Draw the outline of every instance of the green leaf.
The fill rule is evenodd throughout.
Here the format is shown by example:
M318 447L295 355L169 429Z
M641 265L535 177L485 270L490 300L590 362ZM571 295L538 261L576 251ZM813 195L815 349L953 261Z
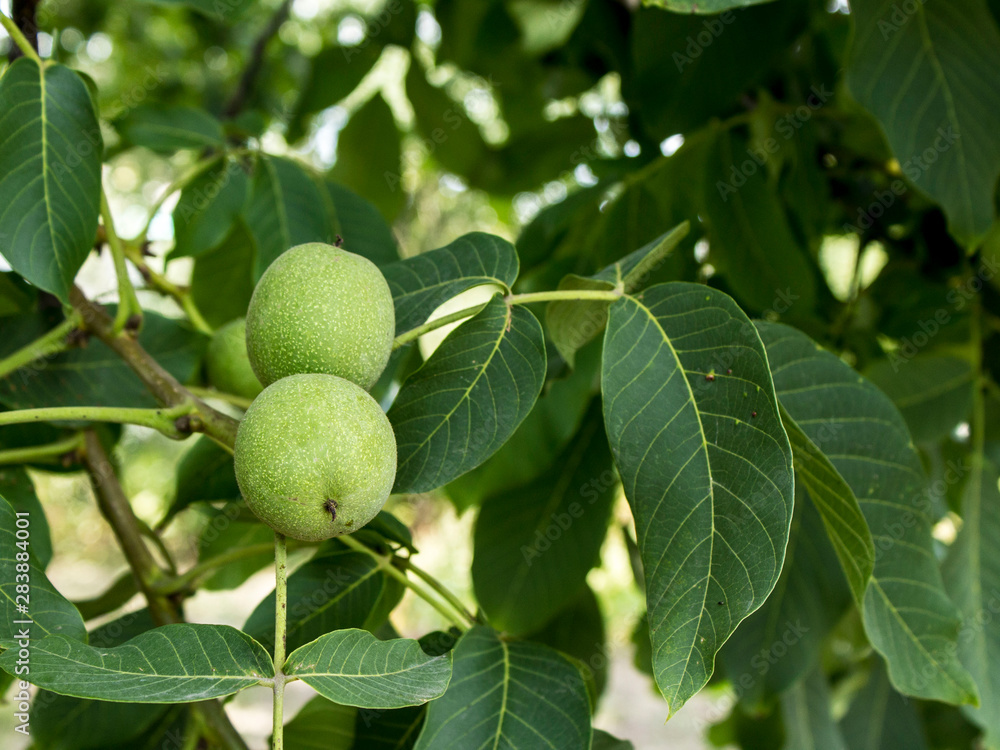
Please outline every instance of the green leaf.
M339 135L337 143L337 161L330 173L331 178L349 187L376 206L382 215L391 221L405 205L407 197L401 183L402 175L400 137L391 109L380 94L376 94L353 115ZM371 143L378 143L378 148L372 149Z
M294 160L265 155L259 159L249 201L244 212L244 220L256 244L256 254L253 277L258 280L268 266L282 253L294 246L310 242L333 242L333 225L335 218L328 197L309 173Z
M746 619L727 642L720 654L727 675L748 710L764 710L773 696L784 692L818 666L824 641L851 605L851 595L814 503L804 498L805 490L799 484L791 532L783 569L774 590L762 607Z
M48 566L53 554L49 525L43 508L37 496L34 484L24 469L16 467L2 467L0 471L0 495L6 499L15 512L26 513L30 523L30 550L42 571Z
M729 12L707 18L699 15L667 13L658 8L641 8L633 16L629 38L632 68L622 81L623 94L630 109L636 113L646 134L657 142L676 133L685 134L702 127L714 117L722 118L746 110L740 101L743 94L753 95L757 87L765 83L768 72L781 66L789 47L808 23L807 4L769 3L758 7L749 7L738 13ZM727 0L709 0L709 7Z
M245 315L254 286L254 267L256 252L256 244L243 220L239 219L234 224L232 231L218 248L195 258L190 289L193 300L204 317L214 327L218 327L238 317Z
M884 394L835 356L821 349L806 335L785 325L759 322L758 328L765 343L781 404L818 449L823 452L855 493L872 534L876 552L875 568L864 596L863 618L866 632L875 649L888 661L892 682L902 693L959 704L976 700L976 686L955 655L960 613L946 595L932 545L930 509L921 465L901 415Z
M200 588L210 591L231 590L240 586L256 572L273 564L273 530L261 522L241 499L227 504L221 509L205 508L209 519L198 540L199 561L205 562L215 557L256 545L263 547L261 552L229 561L200 581Z
M123 117L114 123L125 144L132 146L141 146L162 154L171 154L178 150L191 149L220 148L224 146L224 135L221 123L204 110L185 106L142 105L127 111Z
M33 725L32 732L33 738L41 747L53 750L103 750L107 748L117 748L128 741L150 734L154 725L169 711L168 707L157 704L116 703L75 698L40 689L32 701L30 718ZM119 646L130 638L156 627L147 608L125 615L96 629L90 635L89 644L97 649Z
M339 227L339 234L343 236L345 249L365 257L381 267L399 260L399 250L391 229L374 205L347 188L329 180L323 183L334 207Z
M299 90L298 98L288 125L287 138L290 144L305 135L308 122L312 116L339 102L351 93L368 73L380 56L383 48L366 37L362 44L352 47L333 46L325 47L311 59L308 73ZM367 154L371 149L365 149Z
M1000 747L1000 617L1000 490L998 486L1000 472L992 462L985 460L980 468L975 469L965 488L963 501L961 529L950 550L942 571L946 587L963 615L964 621L958 644L958 656L977 684L982 701L979 709L963 705L962 710L969 719L985 731L984 747Z
M234 21L253 3L249 0L138 0L140 2L168 7L183 6L219 22Z
M175 241L170 257L199 256L219 246L226 239L244 208L249 196L250 184L242 165L234 160L223 163L202 175L183 189L172 215Z
M287 750L352 750L355 746L355 725L357 710L352 707L338 705L318 695L304 705L284 727L284 742Z
M465 235L444 247L385 266L382 270L391 289L395 304L397 336L424 323L438 306L467 289L486 284L496 284L509 291L518 275L518 259L514 247L507 241L489 234L474 232Z
M352 629L329 633L291 653L285 666L285 674L299 678L323 696L340 704L364 708L385 709L423 704L442 695L447 687L452 673L451 654L434 657L427 656L416 641L408 639L381 641L367 631Z
M784 314L792 307L804 313L812 309L816 302L816 274L807 254L794 235L779 198L768 181L765 173L749 155L747 139L734 133L722 133L716 139L715 146L709 156L704 187L704 208L710 243L710 259L738 298L757 310L774 311ZM747 161L754 167L749 177L741 170Z
M37 296L37 290L30 285L15 273L8 271L0 272L0 317L8 316L31 312L36 302Z
M865 375L887 395L901 412L915 441L920 442L934 442L948 436L956 426L968 417L972 405L974 372L968 360L953 356L926 354L907 359L880 360L866 370Z
M1000 171L1000 132L995 114L1000 110L1000 91L995 84L995 72L1000 66L1000 33L983 0L966 0L901 6L892 0L855 0L851 7L854 29L847 75L848 86L858 101L879 119L902 171L912 185L941 205L947 216L951 233L968 246L988 230L995 216L993 197Z
M50 635L32 644L30 681L37 686L64 695L118 702L167 703L196 701L233 694L264 679L274 677L270 658L260 645L241 632L228 626L196 624L171 624L146 632L117 647L96 648L60 635ZM0 667L12 671L18 654L11 650L0 655Z
M389 710L358 709L355 727L355 743L352 750L412 750L425 720L427 711L426 706L415 706Z
M379 563L369 554L342 549L334 553L311 559L289 576L286 613L287 621L287 650L291 651L335 630L367 628L370 618L383 593L385 576ZM273 590L252 612L242 629L271 652L274 644L275 595Z
M872 669L865 686L854 698L847 713L839 723L842 734L848 748L852 750L928 750L914 703L908 700L893 689L884 665L879 661Z
M761 606L776 583L782 565L792 514L792 454L780 420L764 347L752 324L728 296L701 285L674 283L650 287L637 298L624 297L612 305L605 340L602 390L606 425L611 447L633 512L643 564L656 680L673 714L707 682L712 673L715 654L743 618Z
M860 607L875 564L874 542L854 492L832 464L795 422L785 409L781 408L782 421L793 450L793 464L797 478L808 490L809 497L822 518L826 533L835 550L855 601Z
M0 496L0 590L0 646L10 649L1 656L8 660L0 664L9 674L15 674L19 651L17 642L26 630L31 637L30 652L32 676L34 672L39 637L60 634L76 639L86 639L86 629L79 613L52 585L32 553L30 515L26 529L23 522L24 517L19 519L10 503ZM18 579L19 575L28 575L28 583ZM29 553L26 560L17 558L25 552ZM19 609L19 605L26 605L26 612Z
M539 644L503 640L491 629L478 625L465 633L454 650L454 674L448 691L429 706L427 719L416 745L417 750L467 750L471 748L490 747L500 750L544 747L567 748L590 748L591 742L590 707L585 684L576 666L558 652Z
M418 552L413 543L412 535L409 528L393 514L385 510L381 510L364 528L354 533L372 533L381 541L386 541L397 545L414 553Z
M598 392L601 347L599 341L582 350L576 368L565 373L565 377L549 381L529 414L506 443L486 462L450 483L445 491L460 513L469 507L481 504L487 497L527 484L552 467L559 453L578 430L589 404Z
M607 642L603 616L597 599L590 586L585 586L570 604L561 610L541 629L528 636L528 640L546 645L576 659L595 704L606 688L610 664L610 648Z
M592 743L591 750L635 750L634 745L629 741L619 739L601 730L595 729Z
M160 704L118 703L73 698L42 690L38 692L32 702L31 722L33 739L39 747L49 750L117 750L123 744L146 737L159 720L169 711L169 707Z
M179 738L192 736L189 728L195 720L192 715L192 708L186 704L177 704L169 707L165 713L139 737L114 747L104 747L99 750L163 750L177 744Z
M397 441L398 465L394 492L420 492L437 488L482 463L502 446L531 410L544 382L546 364L543 332L536 318L523 307L508 307L502 298L494 297L479 313L452 332L424 365L406 380L388 413Z
M650 276L689 232L690 222L684 222L663 235L592 276L586 277L571 274L563 278L558 286L558 290L597 290L610 291L620 287L627 293L634 292L646 285ZM546 324L549 334L561 356L570 366L574 366L576 352L599 334L606 324L610 301L585 300L551 301L546 308Z
M34 285L66 301L73 280L94 244L98 222L103 144L100 128L89 91L77 73L59 64L48 65L42 70L31 58L21 57L0 76L0 252L14 270Z
M139 379L118 355L95 338L90 340L87 346L70 349L38 363L25 380L17 372L0 381L0 402L12 409L52 406L97 406L150 407L158 405ZM207 337L186 327L181 322L147 311L138 342L160 365L181 382L188 382L196 372L208 341ZM22 326L36 335L42 333L35 318L8 319L5 333ZM0 352L5 353L10 340L0 343Z
M168 519L195 502L208 501L229 500L242 497L236 480L232 454L210 438L200 435L183 456L177 468L175 497L167 514Z
M786 734L785 750L849 750L831 713L831 698L825 675L818 668L781 695L781 708Z
M534 217L521 231L516 240L516 248L524 270L528 270L551 259L563 241L574 232L582 221L582 217L595 218L607 187L604 183L579 189L571 193L564 200L544 207Z
M453 99L444 89L433 86L428 82L423 68L415 58L409 67L405 81L407 97L414 110L414 123L433 159L447 170L475 182L474 177L488 159L489 152L477 125L469 119L463 104Z
M771 1L769 0L702 0L695 2L688 0L643 0L643 5L654 7L660 7L673 12L682 13L716 14L736 8L743 8L747 6Z
M491 496L483 504L475 528L472 576L477 599L493 626L514 636L539 629L577 596L584 587L588 571L598 563L618 484L601 424L600 408L596 403L579 434L556 461L552 469L527 486Z

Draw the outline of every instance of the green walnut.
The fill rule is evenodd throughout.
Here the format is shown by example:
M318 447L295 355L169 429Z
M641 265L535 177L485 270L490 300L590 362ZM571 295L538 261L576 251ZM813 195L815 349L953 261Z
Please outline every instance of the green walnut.
M378 268L367 259L331 245L312 243L293 247L282 254L264 273L253 292L247 315L247 345L252 369L265 386L287 376L303 373L323 373L344 378L366 389L374 385L384 369L391 354L395 330L394 305L388 285Z
M263 389L250 364L247 350L245 330L245 318L239 318L224 325L215 332L209 344L206 357L206 367L209 382L218 390L251 399L255 398Z
M235 443L235 468L238 484L249 507L258 517L281 534L304 541L319 541L358 530L378 514L391 492L396 473L396 444L391 424L377 402L357 385L341 378L323 374L303 374L286 377L269 386L253 401L239 426Z

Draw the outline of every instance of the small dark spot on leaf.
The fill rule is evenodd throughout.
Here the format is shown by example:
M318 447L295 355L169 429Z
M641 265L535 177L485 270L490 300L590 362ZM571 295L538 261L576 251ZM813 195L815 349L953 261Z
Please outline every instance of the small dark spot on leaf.
M755 418L757 417L757 413L756 411L752 411L751 417Z

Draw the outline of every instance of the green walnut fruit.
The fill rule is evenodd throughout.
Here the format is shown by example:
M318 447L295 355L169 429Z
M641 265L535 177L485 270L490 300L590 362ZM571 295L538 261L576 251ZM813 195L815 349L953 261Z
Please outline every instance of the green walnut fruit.
M239 318L224 325L215 332L209 344L206 357L206 368L209 381L216 389L252 400L264 389L251 367L247 350L245 330L245 318Z
M396 469L396 444L391 424L377 402L360 387L339 377L322 374L301 374L284 378L267 387L252 403L239 426L235 443L235 468L238 484L249 508L262 520L281 534L304 541L319 541L355 531L370 521L383 508L393 486Z
M303 373L323 373L344 378L366 389L374 385L384 369L392 349L395 330L394 305L388 285L378 268L367 259L331 245L312 243L287 249L263 274L252 295L247 315L247 345L251 364L256 375L265 386L287 376Z

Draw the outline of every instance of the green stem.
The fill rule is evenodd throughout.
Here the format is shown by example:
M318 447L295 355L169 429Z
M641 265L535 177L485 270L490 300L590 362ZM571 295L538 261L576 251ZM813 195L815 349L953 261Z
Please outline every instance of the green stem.
M464 630L467 625L475 624L475 620L470 617L467 623L460 614L450 610L429 591L396 568L392 563L392 557L380 554L349 536L340 536L339 540L350 548L369 555L374 558L389 575L395 578L430 605L444 617L461 630Z
M108 245L113 259L117 280L119 296L119 302L114 324L114 333L121 333L127 326L134 331L138 331L139 325L135 323L135 316L138 316L138 323L141 324L142 310L128 274L123 244L116 231L105 192L102 189L100 197L100 211Z
M24 35L14 22L2 13L0 13L0 23L23 53L27 57L31 59L40 66L44 63L38 54Z
M436 319L429 321L398 336L394 340L393 349L397 349L411 342L424 334L450 324L477 315L488 303L484 303L448 314Z
M222 159L224 155L220 153L216 153L209 158L198 162L167 187L165 191L151 208L143 231L130 243L139 247L146 243L151 224L167 200L176 192L183 189Z
M551 291L508 295L504 300L509 304L526 304L538 302L591 300L604 301L616 301L624 294L619 290L554 290Z
M620 298L623 293L617 290L556 290L552 291L508 295L504 300L509 304L527 304L537 302L590 300L607 301L614 301ZM443 316L425 323L399 335L394 340L393 349L398 349L427 333L455 322L477 315L488 303L482 303Z
M48 407L0 412L0 426L26 423L67 421L76 422L106 422L124 424L131 424L153 428L171 438L182 439L189 435L189 431L179 430L175 422L178 418L190 414L195 410L193 404L184 404L171 409L156 409L113 407Z
M283 707L284 687L286 680L283 669L286 657L287 578L287 547L285 535L276 532L274 545L275 559L276 583L274 655L275 676L273 686L273 750L283 750Z
M413 564L411 559L406 558L406 567L435 591L447 600L452 607L471 623L474 624L478 621L475 615L470 612L459 598L442 583L432 575L426 571Z
M182 309L196 329L207 335L212 335L214 330L201 314L194 301L189 289L176 285L163 275L153 270L146 262L139 246L129 244L125 248L126 256L139 270L150 287L161 294L172 297Z
M188 386L189 391L200 398L214 399L225 402L246 410L252 402L252 400L241 396L220 391L210 388Z
M78 452L83 446L83 438L81 434L77 434L69 438L42 445L4 450L0 450L0 465L6 465L30 463L58 463L58 459L67 454Z
M74 311L64 321L40 337L0 360L0 379L35 361L58 353L68 348L68 335L79 327L81 322L81 317L78 312Z
M165 581L157 590L162 593L167 594L179 593L195 587L200 579L213 573L217 569L234 562L270 551L273 547L272 543L261 543L237 548L211 558L192 567L183 573L171 579Z

